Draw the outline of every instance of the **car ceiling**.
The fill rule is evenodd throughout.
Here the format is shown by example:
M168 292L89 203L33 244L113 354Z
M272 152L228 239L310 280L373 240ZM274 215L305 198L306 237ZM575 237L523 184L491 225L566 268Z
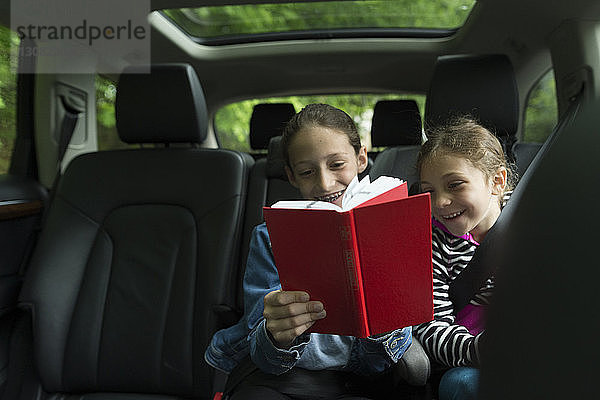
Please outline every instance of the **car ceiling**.
M193 56L180 47L176 46L158 29L153 28L152 45L152 62L190 62L196 69L205 89L209 108L238 99L291 94L358 92L426 92L437 55L471 53L504 53L509 55L516 69L537 78L550 67L550 55L547 49L548 36L565 20L600 17L600 2L593 0L571 2L553 1L550 8L547 0L479 0L464 26L452 38L440 39L341 39L286 42L285 46L280 43L265 43L243 46L236 45L192 51ZM257 3L262 1L221 1L215 0L193 1L154 0L151 4L152 9L187 7L198 7L203 5ZM526 82L528 77L520 77Z

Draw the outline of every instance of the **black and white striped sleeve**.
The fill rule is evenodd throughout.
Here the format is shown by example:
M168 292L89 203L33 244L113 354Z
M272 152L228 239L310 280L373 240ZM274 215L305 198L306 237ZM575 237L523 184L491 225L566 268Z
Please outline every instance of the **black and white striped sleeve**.
M449 284L466 266L471 259L475 249L474 245L461 239L454 240L449 238L439 231L434 230L432 251L433 257L434 320L420 325L414 331L415 335L419 340L432 360L449 367L464 366L477 366L479 362L478 343L481 335L473 336L464 326L455 324L455 317L454 308L449 296Z

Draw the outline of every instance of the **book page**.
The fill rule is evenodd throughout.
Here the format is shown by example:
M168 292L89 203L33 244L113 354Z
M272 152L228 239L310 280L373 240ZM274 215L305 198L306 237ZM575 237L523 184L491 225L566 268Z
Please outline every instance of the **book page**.
M349 210L369 200L394 188L401 185L404 181L398 178L386 176L381 176L372 182L368 181L370 177L366 176L350 191L347 189L342 199L342 210Z
M339 211L343 211L342 208L332 203L322 201L310 200L282 200L284 201L279 201L273 204L270 208L293 209L325 209Z
M270 207L272 208L305 209L317 209L334 210L340 212L349 210L371 199L396 187L401 185L404 181L398 178L382 176L371 182L368 175L359 181L356 176L348 186L342 197L342 208L335 204L327 202L314 200L289 200L277 202Z

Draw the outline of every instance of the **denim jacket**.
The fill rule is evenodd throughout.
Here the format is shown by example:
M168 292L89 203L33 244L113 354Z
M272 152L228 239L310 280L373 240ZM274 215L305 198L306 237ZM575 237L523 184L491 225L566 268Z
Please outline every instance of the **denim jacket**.
M219 331L214 335L205 353L205 359L211 366L228 373L245 357L249 354L256 365L265 372L280 375L296 366L311 370L331 369L349 371L364 375L372 375L383 371L400 359L412 341L412 327L402 328L376 338L361 338L328 334L306 333L298 337L290 350L279 349L272 342L267 334L263 314L263 298L268 293L282 288L274 261L266 225L263 223L255 228L252 237L244 279L244 315L236 325Z

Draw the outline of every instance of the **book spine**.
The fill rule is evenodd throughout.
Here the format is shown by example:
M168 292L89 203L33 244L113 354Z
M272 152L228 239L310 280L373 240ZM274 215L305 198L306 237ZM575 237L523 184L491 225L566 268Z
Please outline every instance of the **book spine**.
M344 216L344 223L341 224L340 233L342 241L345 245L343 251L348 286L351 290L352 299L356 315L357 322L359 326L359 332L358 337L365 337L370 336L370 331L368 323L362 277L358 247L358 243L354 215L351 209L351 211L340 214Z

